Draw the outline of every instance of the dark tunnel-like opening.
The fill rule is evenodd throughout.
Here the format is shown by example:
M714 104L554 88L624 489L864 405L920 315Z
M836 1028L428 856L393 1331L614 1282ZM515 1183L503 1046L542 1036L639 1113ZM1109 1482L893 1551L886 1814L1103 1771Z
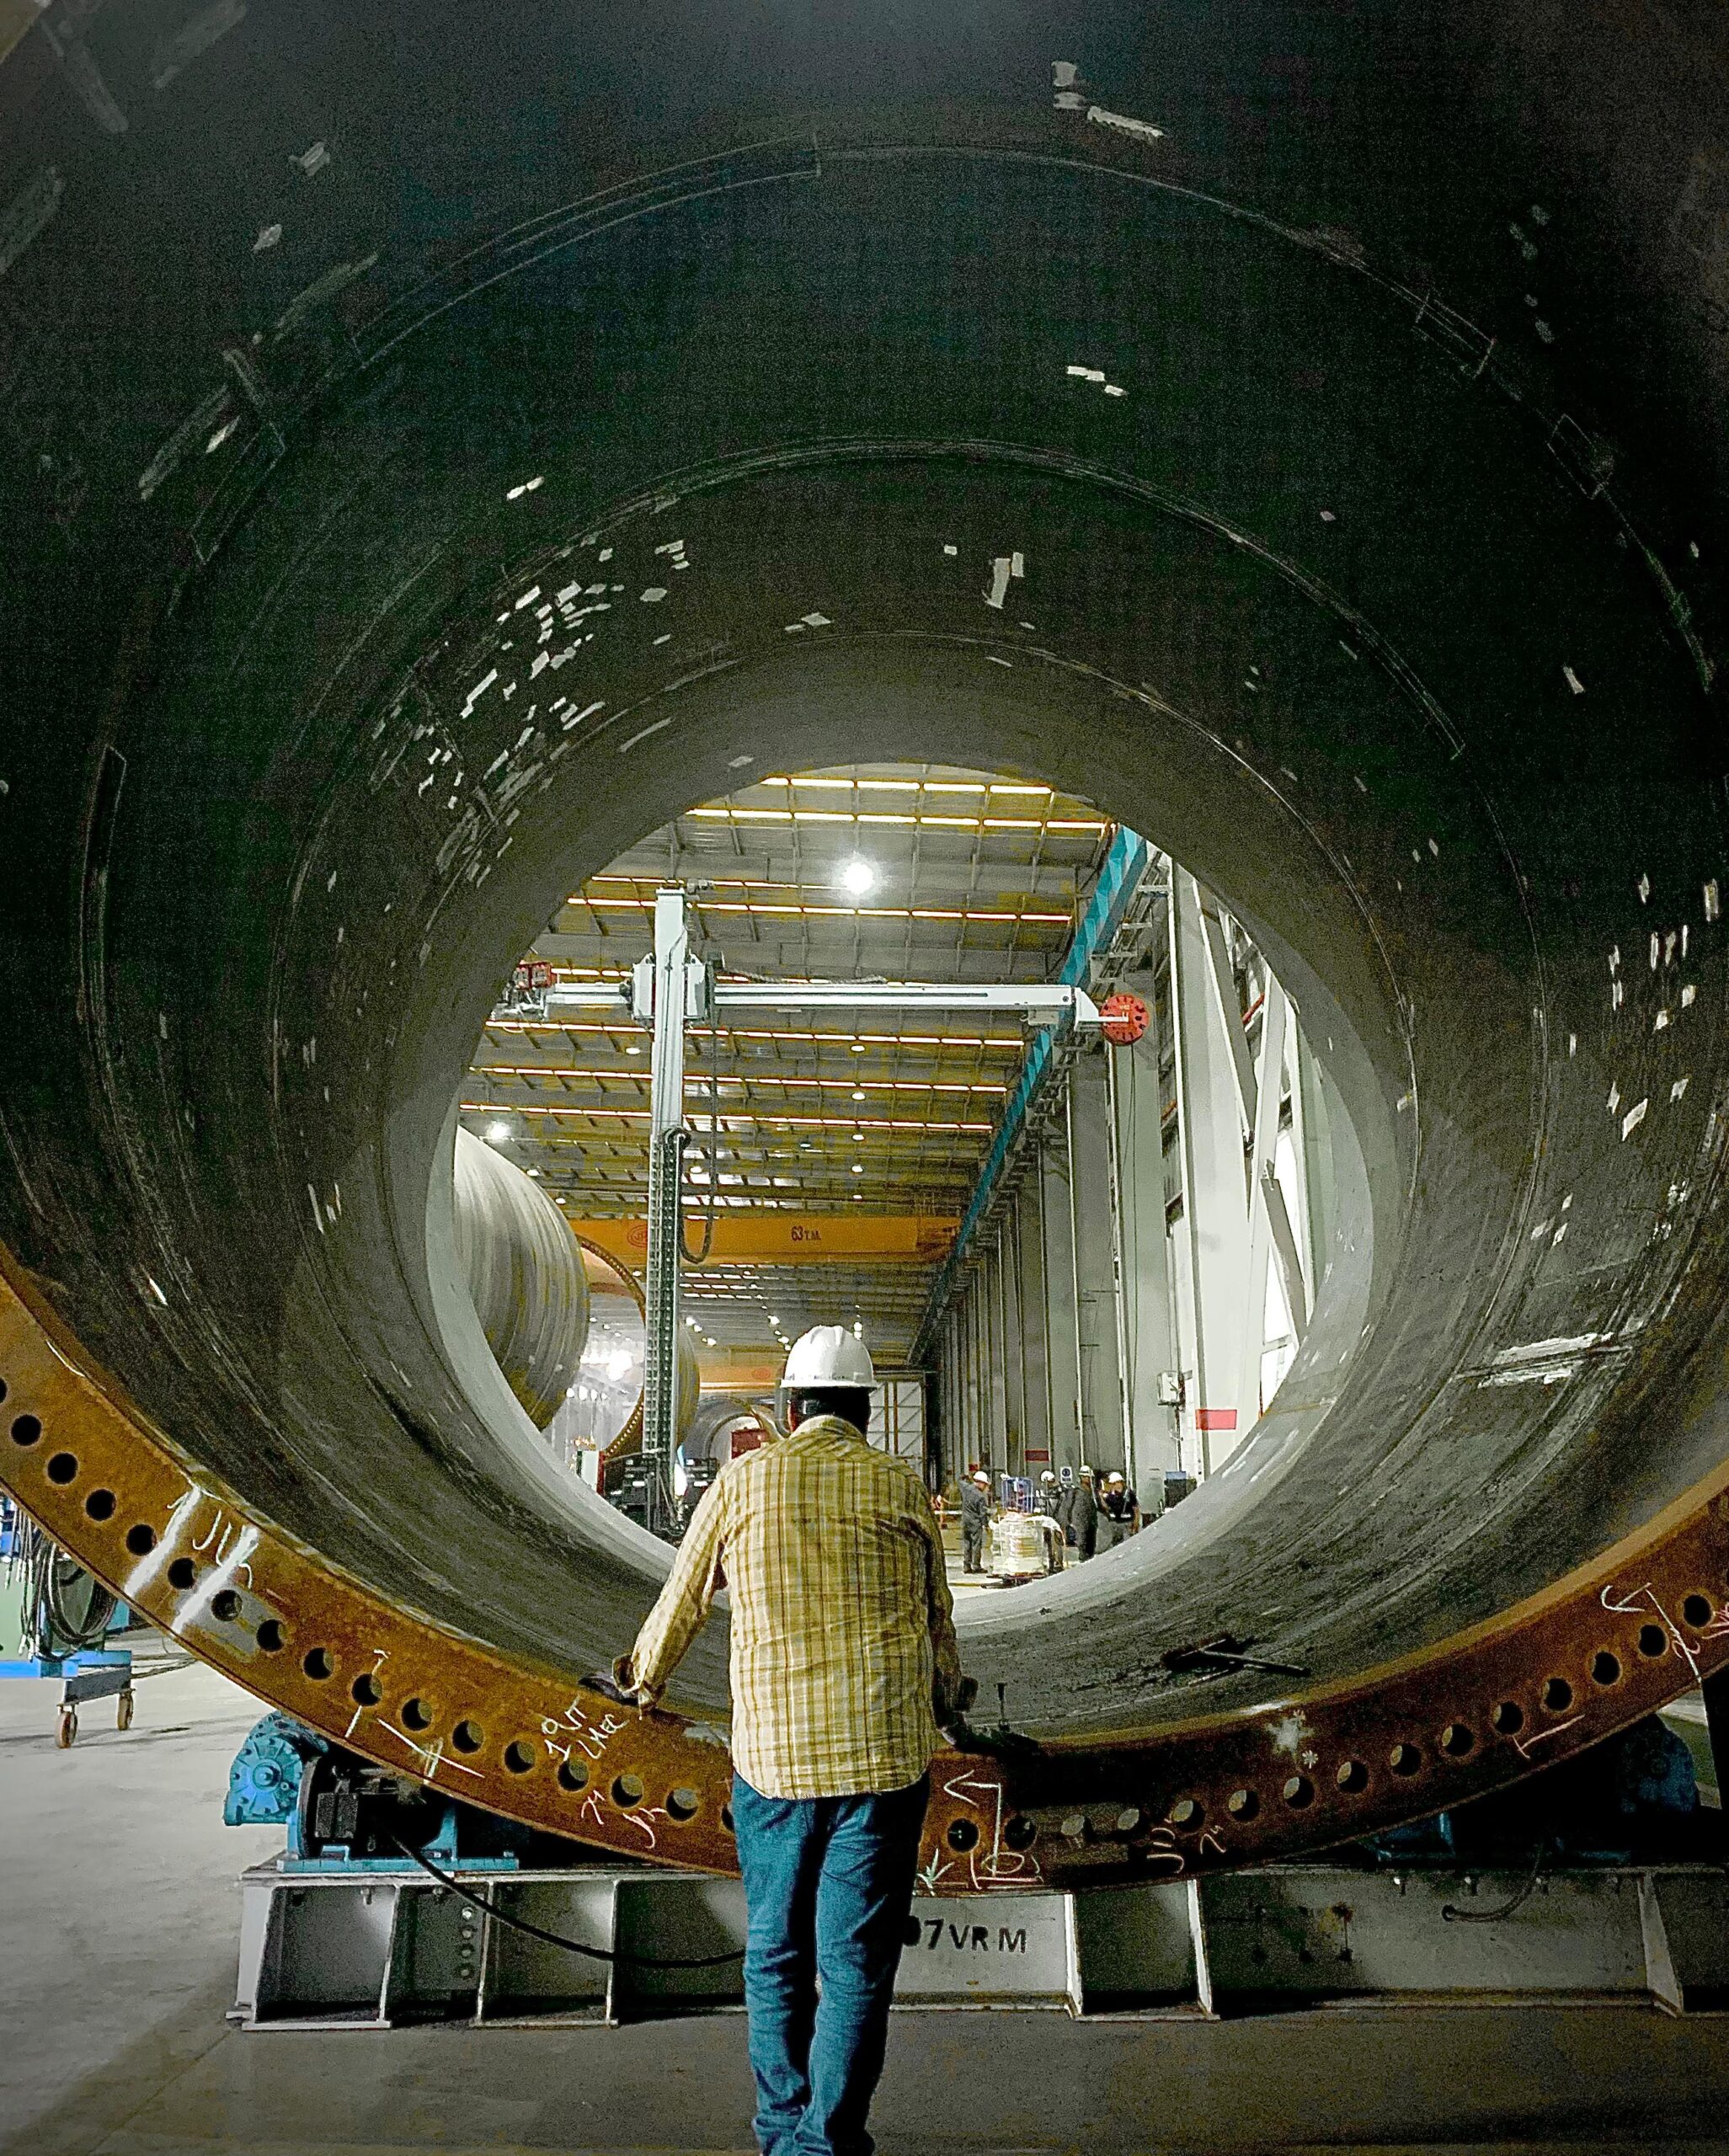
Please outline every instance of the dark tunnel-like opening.
M623 1646L664 1561L552 1469L488 1356L442 1212L451 1101L493 997L563 889L744 770L933 755L1063 785L1144 833L1225 895L1299 1004L1350 1146L1324 1295L1296 1364L1256 1438L1152 1547L976 1625L969 1651L1027 1728L1101 1742L1195 1713L1161 1648L1229 1628L1339 1684L1492 1623L1686 1500L1721 1464L1723 851L1707 601L1708 479L1671 510L1682 423L1641 405L1650 455L1616 461L1566 348L1478 323L1525 321L1530 233L1566 222L1559 189L1534 223L1529 158L1445 55L1385 13L1350 67L1383 99L1385 45L1412 37L1438 94L1418 139L1460 117L1494 152L1442 187L1414 153L1390 175L1312 122L1253 166L1260 193L1147 165L1152 64L1127 15L1096 35L1116 72L1110 103L1050 103L1051 22L969 99L935 51L930 96L880 54L865 93L764 129L744 58L665 58L675 89L638 125L626 99L551 194L502 156L478 195L467 145L408 139L421 61L405 52L401 107L382 91L375 172L351 182L334 126L336 218L296 290L238 300L232 264L275 276L253 195L227 203L188 117L136 131L135 172L212 209L210 231L159 230L40 93L13 147L43 217L3 274L20 346L80 279L99 215L138 241L138 276L166 286L181 249L202 265L141 357L117 290L85 303L81 495L64 426L12 472L20 695L5 779L11 1038L0 1048L0 1232L28 1286L179 1453L348 1579L511 1660L580 1676ZM237 40L211 60L206 91L237 140L288 125ZM686 1705L723 1702L724 1637L713 1628L680 1679ZM527 94L502 61L480 140ZM1208 1680L1208 1711L1252 1705L1247 1675ZM1582 291L1609 276L1581 202ZM1525 242L1487 269L1513 204Z

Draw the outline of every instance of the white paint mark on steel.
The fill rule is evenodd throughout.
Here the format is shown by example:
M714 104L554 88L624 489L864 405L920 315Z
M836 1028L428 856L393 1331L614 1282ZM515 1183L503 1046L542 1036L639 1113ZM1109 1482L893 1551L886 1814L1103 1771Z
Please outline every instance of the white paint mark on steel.
M1648 873L1641 873L1636 887L1641 903L1648 903L1652 887Z
M1645 1118L1648 1111L1649 1102L1648 1097L1643 1098L1621 1119L1621 1140L1625 1141Z
M52 218L65 192L65 184L56 167L45 167L0 211L0 277L3 277Z
M670 715L640 729L621 744L617 752L621 755L627 755L640 742L670 725L673 718Z
M279 223L271 223L260 227L253 244L252 251L255 255L272 249L280 243L283 236L283 227Z
M640 595L641 604L658 604L668 596L668 587L650 586L644 589Z
M1682 1008L1690 1007L1696 998L1696 988L1694 984L1689 983L1683 985L1680 999Z
M1690 1073L1675 1081L1672 1085L1669 1097L1672 1103L1680 1101L1684 1096L1690 1081Z
M499 669L494 668L471 690L462 708L461 715L465 718L472 713L479 699L499 678Z
M1526 1343L1502 1350L1493 1358L1493 1368L1508 1368L1542 1360L1551 1360L1577 1354L1599 1344L1611 1337L1604 1333L1589 1332L1582 1335L1553 1337Z
M1092 104L1086 109L1087 121L1144 140L1153 141L1163 139L1165 131L1143 120L1118 113Z
M288 162L310 178L326 168L332 161L332 154L326 141L320 140L314 142L302 153L289 155Z
M163 91L197 57L246 18L245 0L213 0L213 3L188 20L173 36L160 40L155 47L150 64L151 83L157 92Z
M1564 678L1574 695L1583 695L1584 686L1572 666L1564 664L1562 670Z
M1008 556L996 557L993 561L991 586L982 595L986 605L1001 611L1011 579L1024 578L1024 555L1017 551Z
M1053 88L1069 88L1075 86L1078 75L1078 64L1067 61L1053 61L1051 64Z

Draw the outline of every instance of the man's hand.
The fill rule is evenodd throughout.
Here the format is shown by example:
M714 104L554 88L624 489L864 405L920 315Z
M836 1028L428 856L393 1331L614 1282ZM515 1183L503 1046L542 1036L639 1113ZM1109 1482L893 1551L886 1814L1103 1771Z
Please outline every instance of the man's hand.
M641 1706L653 1705L653 1697L637 1685L631 1656L624 1655L616 1660L610 1675L603 1672L591 1673L582 1680L584 1685L617 1704Z
M939 1696L934 1704L937 1720L940 1731L950 1737L957 1728L964 1729L964 1716L976 1701L978 1692L977 1679L963 1676L949 1697Z

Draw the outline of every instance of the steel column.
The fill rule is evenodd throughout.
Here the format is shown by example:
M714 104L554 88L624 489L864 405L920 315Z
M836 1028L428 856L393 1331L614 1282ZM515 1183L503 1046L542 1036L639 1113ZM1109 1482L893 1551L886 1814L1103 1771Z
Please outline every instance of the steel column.
M1020 1289L1019 1217L1017 1206L1010 1205L997 1230L997 1273L1001 1335L1003 1341L1006 1442L1005 1463L1011 1473L1024 1472L1027 1378L1025 1331Z
M656 1532L671 1514L670 1466L676 1438L677 1396L676 1338L679 1325L686 1022L688 1006L689 938L684 891L673 886L656 893L651 1003L653 1022L647 1285L647 1343L642 1458L648 1472L645 1525Z
M990 1448L993 1459L1006 1463L1008 1454L1006 1348L1001 1290L1001 1248L999 1236L981 1249L979 1282L984 1345L984 1400Z
M1176 1342L1166 1208L1157 1035L1153 1033L1144 1045L1115 1058L1118 1141L1124 1260L1125 1389L1129 1407L1131 1444L1127 1472L1133 1485L1155 1509L1166 1473L1178 1467L1177 1410L1161 1400L1161 1377L1180 1366ZM1151 1001L1154 983L1130 984Z
M1041 1143L1039 1155L1044 1235L1043 1268L1047 1294L1052 1465L1079 1462L1080 1384L1073 1230L1065 1118L1063 1123Z
M1036 1151L1027 1172L1020 1178L1013 1200L1017 1265L1018 1363L1022 1373L1023 1411L1022 1471L1032 1471L1048 1465L1051 1451L1050 1345L1040 1171Z
M1253 1418L1253 1403L1243 1391L1244 1337L1247 1321L1243 1287L1250 1262L1241 1099L1252 1102L1252 1073L1244 1096L1246 1052L1239 1058L1241 1026L1228 1038L1216 1009L1220 992L1201 893L1193 877L1173 865L1170 920L1171 1006L1183 1179L1183 1223L1193 1362L1185 1410L1203 1474L1212 1471L1235 1448Z
M1118 1353L1118 1331L1108 1084L1104 1059L1108 1049L1077 1054L1070 1071L1071 1207L1077 1299L1081 1460L1104 1470L1126 1465Z

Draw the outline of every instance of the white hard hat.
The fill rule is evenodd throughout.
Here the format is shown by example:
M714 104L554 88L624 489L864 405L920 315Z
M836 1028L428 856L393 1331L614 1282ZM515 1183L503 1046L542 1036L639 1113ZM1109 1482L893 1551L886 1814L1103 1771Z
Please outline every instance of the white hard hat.
M872 1358L861 1340L847 1328L837 1325L817 1326L808 1331L794 1342L789 1353L780 1384L782 1392L833 1387L873 1388L876 1383Z
M986 1472L981 1470L974 1471L971 1480L976 1482L989 1486L990 1477Z

